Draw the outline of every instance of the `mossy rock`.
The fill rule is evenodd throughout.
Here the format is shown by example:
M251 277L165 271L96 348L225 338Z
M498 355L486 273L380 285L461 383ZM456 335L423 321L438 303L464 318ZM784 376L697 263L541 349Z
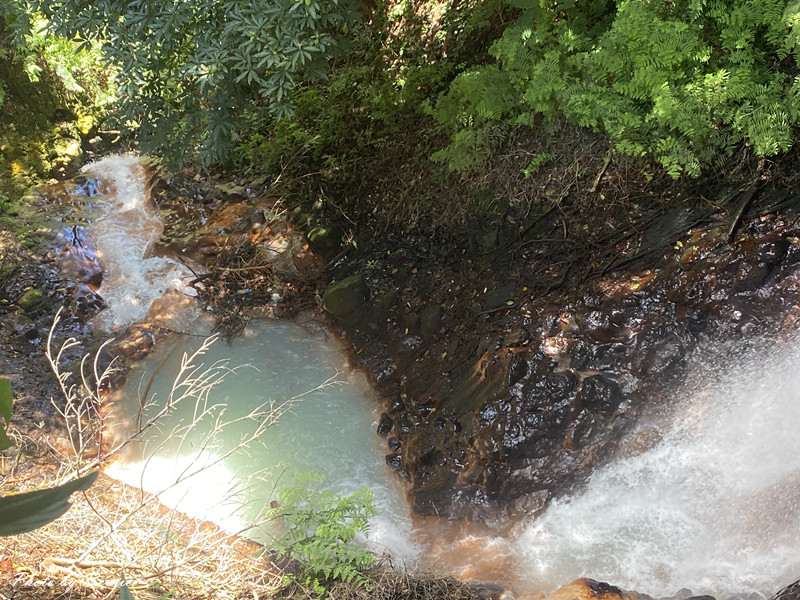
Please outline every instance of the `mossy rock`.
M25 313L32 313L39 309L45 301L46 297L43 291L37 288L32 288L25 291L19 299L18 301L18 305Z
M365 304L369 295L369 291L364 279L361 275L357 274L348 277L332 284L326 289L323 295L323 305L326 311L338 318L345 318L352 315Z

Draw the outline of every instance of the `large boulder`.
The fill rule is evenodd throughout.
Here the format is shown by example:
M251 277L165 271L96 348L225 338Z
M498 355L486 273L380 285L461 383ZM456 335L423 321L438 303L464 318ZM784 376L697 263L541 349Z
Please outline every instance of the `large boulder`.
M547 596L547 600L637 600L644 596L634 593L630 593L612 585L587 578L579 578L572 582L559 588Z
M355 274L332 284L328 286L323 295L323 305L326 311L338 318L345 319L353 315L356 311L362 307L367 300L369 295L369 291L363 277L359 274Z

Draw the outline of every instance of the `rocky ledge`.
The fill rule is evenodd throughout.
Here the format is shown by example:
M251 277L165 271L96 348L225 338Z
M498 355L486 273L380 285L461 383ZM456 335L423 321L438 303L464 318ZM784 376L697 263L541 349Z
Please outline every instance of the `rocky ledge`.
M357 361L372 374L388 405L377 430L387 441L387 463L407 480L413 508L419 513L474 518L497 524L542 510L552 498L580 484L594 468L615 456L644 408L669 400L665 394L686 372L687 358L701 342L796 330L798 316L800 237L793 198L772 190L742 221L734 237L729 217L706 214L697 220L680 208L665 212L617 246L618 256L607 269L583 280L569 279L567 271L546 288L540 284L541 274L518 253L510 257L500 249L483 255L421 254L410 240L376 247L339 266L322 302L351 340ZM553 230L545 217L538 226L545 231ZM559 261L551 245L550 263Z

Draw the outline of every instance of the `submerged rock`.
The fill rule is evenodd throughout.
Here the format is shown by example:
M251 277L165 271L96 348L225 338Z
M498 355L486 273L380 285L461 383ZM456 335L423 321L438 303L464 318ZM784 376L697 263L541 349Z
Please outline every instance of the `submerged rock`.
M387 414L383 413L380 417L378 424L377 431L378 435L382 437L386 437L391 431L393 427L394 423L391 417Z

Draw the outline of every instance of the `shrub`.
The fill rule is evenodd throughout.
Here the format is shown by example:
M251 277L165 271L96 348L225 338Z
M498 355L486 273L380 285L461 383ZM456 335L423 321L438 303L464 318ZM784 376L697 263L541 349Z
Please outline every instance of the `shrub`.
M794 143L794 129L800 118L800 83L796 63L800 39L800 2L781 0L679 0L671 3L658 0L512 0L521 14L490 50L496 62L461 74L435 108L438 121L456 133L450 147L438 155L454 168L473 166L463 156L483 147L488 123L533 124L537 116L548 118L561 116L576 124L607 132L617 151L629 155L654 157L673 176L698 175L703 167L743 143L757 156L772 156L787 151Z
M275 547L279 553L299 563L302 568L302 583L319 595L324 595L327 582L340 581L361 586L368 585L364 572L374 563L374 556L357 539L367 533L369 520L375 513L374 500L370 490L363 489L347 496L339 496L329 490L321 490L310 484L300 487L287 489L281 492L279 510L285 529Z
M0 208L20 197L25 188L60 168L65 168L80 150L80 137L90 132L103 117L114 97L114 85L112 75L105 65L98 47L90 45L85 46L52 34L47 21L39 14L33 12L24 0L13 0L0 3Z
M337 34L344 32L354 15L351 0L199 0L191 3L178 0L128 0L124 1L40 0L40 7L66 37L101 41L108 58L119 67L121 124L138 129L145 148L158 151L176 160L200 157L207 163L227 161L232 144L239 134L243 111L258 109L262 114L280 117L290 114L293 91L303 81L318 79L324 74L326 62L336 46Z

